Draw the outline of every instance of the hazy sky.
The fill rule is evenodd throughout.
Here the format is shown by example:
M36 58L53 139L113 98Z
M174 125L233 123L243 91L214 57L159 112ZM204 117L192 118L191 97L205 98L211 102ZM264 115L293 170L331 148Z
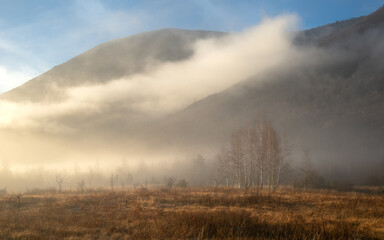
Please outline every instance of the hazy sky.
M246 1L218 0L112 0L60 0L56 1L48 0L33 1L25 0L0 0L0 93L10 89L40 74L54 66L60 64L100 43L116 38L123 37L140 32L161 28L174 28L197 29L227 31L238 31L258 24L264 16L274 16L287 13L296 13L301 19L301 28L306 29L341 20L369 14L384 4L384 0L330 0L316 1L294 0L262 0Z

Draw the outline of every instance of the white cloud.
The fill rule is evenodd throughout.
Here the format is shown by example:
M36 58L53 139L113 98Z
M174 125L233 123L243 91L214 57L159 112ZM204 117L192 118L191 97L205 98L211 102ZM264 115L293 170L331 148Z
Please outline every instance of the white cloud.
M156 71L116 80L104 85L90 86L71 89L68 93L71 99L77 99L81 102L88 102L94 105L121 100L128 102L133 110L149 114L160 114L172 112L187 106L197 99L201 99L214 93L219 92L245 79L269 69L286 63L287 58L297 53L291 44L289 32L296 24L297 18L291 15L277 18L273 20L267 19L260 25L238 34L233 34L223 38L199 41L195 46L194 54L191 58L180 62L163 64Z

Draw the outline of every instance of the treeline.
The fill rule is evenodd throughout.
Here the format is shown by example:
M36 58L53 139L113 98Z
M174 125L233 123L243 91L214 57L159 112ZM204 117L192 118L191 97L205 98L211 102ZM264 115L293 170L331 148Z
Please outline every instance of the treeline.
M228 186L234 186L238 188L253 188L262 189L265 185L269 189L275 189L280 183L280 179L282 172L283 165L289 153L287 145L284 140L279 134L271 122L263 117L259 117L251 126L239 130L233 134L230 140L229 146L223 147L222 151L218 154L218 184Z
M299 189L324 189L353 190L353 181L341 177L337 179L325 178L320 174L312 163L309 148L304 148L302 157L296 152L292 155L297 159L291 164L290 160L293 156L289 156L290 150L287 139L273 126L272 122L264 117L258 117L253 123L234 132L231 137L227 139L227 143L215 157L206 158L200 154L194 157L165 162L155 166L143 162L136 168L129 167L128 162L124 161L114 169L109 171L104 171L96 165L96 167L89 167L88 171L80 171L75 167L74 172L66 171L60 172L48 171L41 169L25 173L14 173L6 163L0 170L0 195L2 190L28 192L45 191L58 192L72 190L84 191L99 189L109 189L113 190L131 188L163 187L172 188L225 186L223 187L265 189L274 190L280 185L288 186ZM378 170L372 172L368 179L361 184L379 187L379 193L384 185L384 174Z

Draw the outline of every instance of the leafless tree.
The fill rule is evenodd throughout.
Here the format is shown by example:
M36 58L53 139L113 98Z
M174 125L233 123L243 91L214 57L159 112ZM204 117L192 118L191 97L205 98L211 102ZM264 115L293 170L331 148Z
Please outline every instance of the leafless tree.
M62 185L64 181L65 177L60 175L61 174L57 174L56 177L56 181L59 186L59 192L62 192Z
M236 187L239 188L242 186L243 166L244 155L243 146L243 142L242 133L243 132L239 131L232 135L230 151L231 159L233 163L235 171L235 179Z
M164 180L167 182L165 182L168 188L169 186L169 189L172 189L173 186L176 181L176 179L172 177L167 178Z
M304 189L306 189L310 187L310 177L312 168L312 164L310 158L310 153L308 148L306 146L303 150L303 159L301 171L304 173Z
M111 191L113 192L114 184L114 174L112 174L110 180Z
M83 193L85 189L85 182L83 178L81 181L77 183L78 189L79 191Z
M253 187L261 190L266 183L269 189L276 189L280 182L281 168L289 152L285 141L282 141L276 130L273 126L271 122L261 117L252 125L237 131L232 136L228 150L222 150L218 157L219 166L218 168L224 177L227 187L230 183L230 176L234 175L234 185L239 188L246 188Z
M218 175L222 177L224 180L226 188L227 187L229 187L232 183L232 176L231 171L232 173L232 167L230 155L228 151L228 150L223 147L221 151L217 156L218 162Z

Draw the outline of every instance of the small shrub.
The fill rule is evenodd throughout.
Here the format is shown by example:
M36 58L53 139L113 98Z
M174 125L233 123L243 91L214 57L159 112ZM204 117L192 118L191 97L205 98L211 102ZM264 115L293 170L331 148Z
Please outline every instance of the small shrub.
M186 188L188 186L188 182L184 179L181 180L176 183L176 187L182 188Z
M166 186L170 188L172 188L176 180L174 178L170 177L171 178L166 178L165 181Z

